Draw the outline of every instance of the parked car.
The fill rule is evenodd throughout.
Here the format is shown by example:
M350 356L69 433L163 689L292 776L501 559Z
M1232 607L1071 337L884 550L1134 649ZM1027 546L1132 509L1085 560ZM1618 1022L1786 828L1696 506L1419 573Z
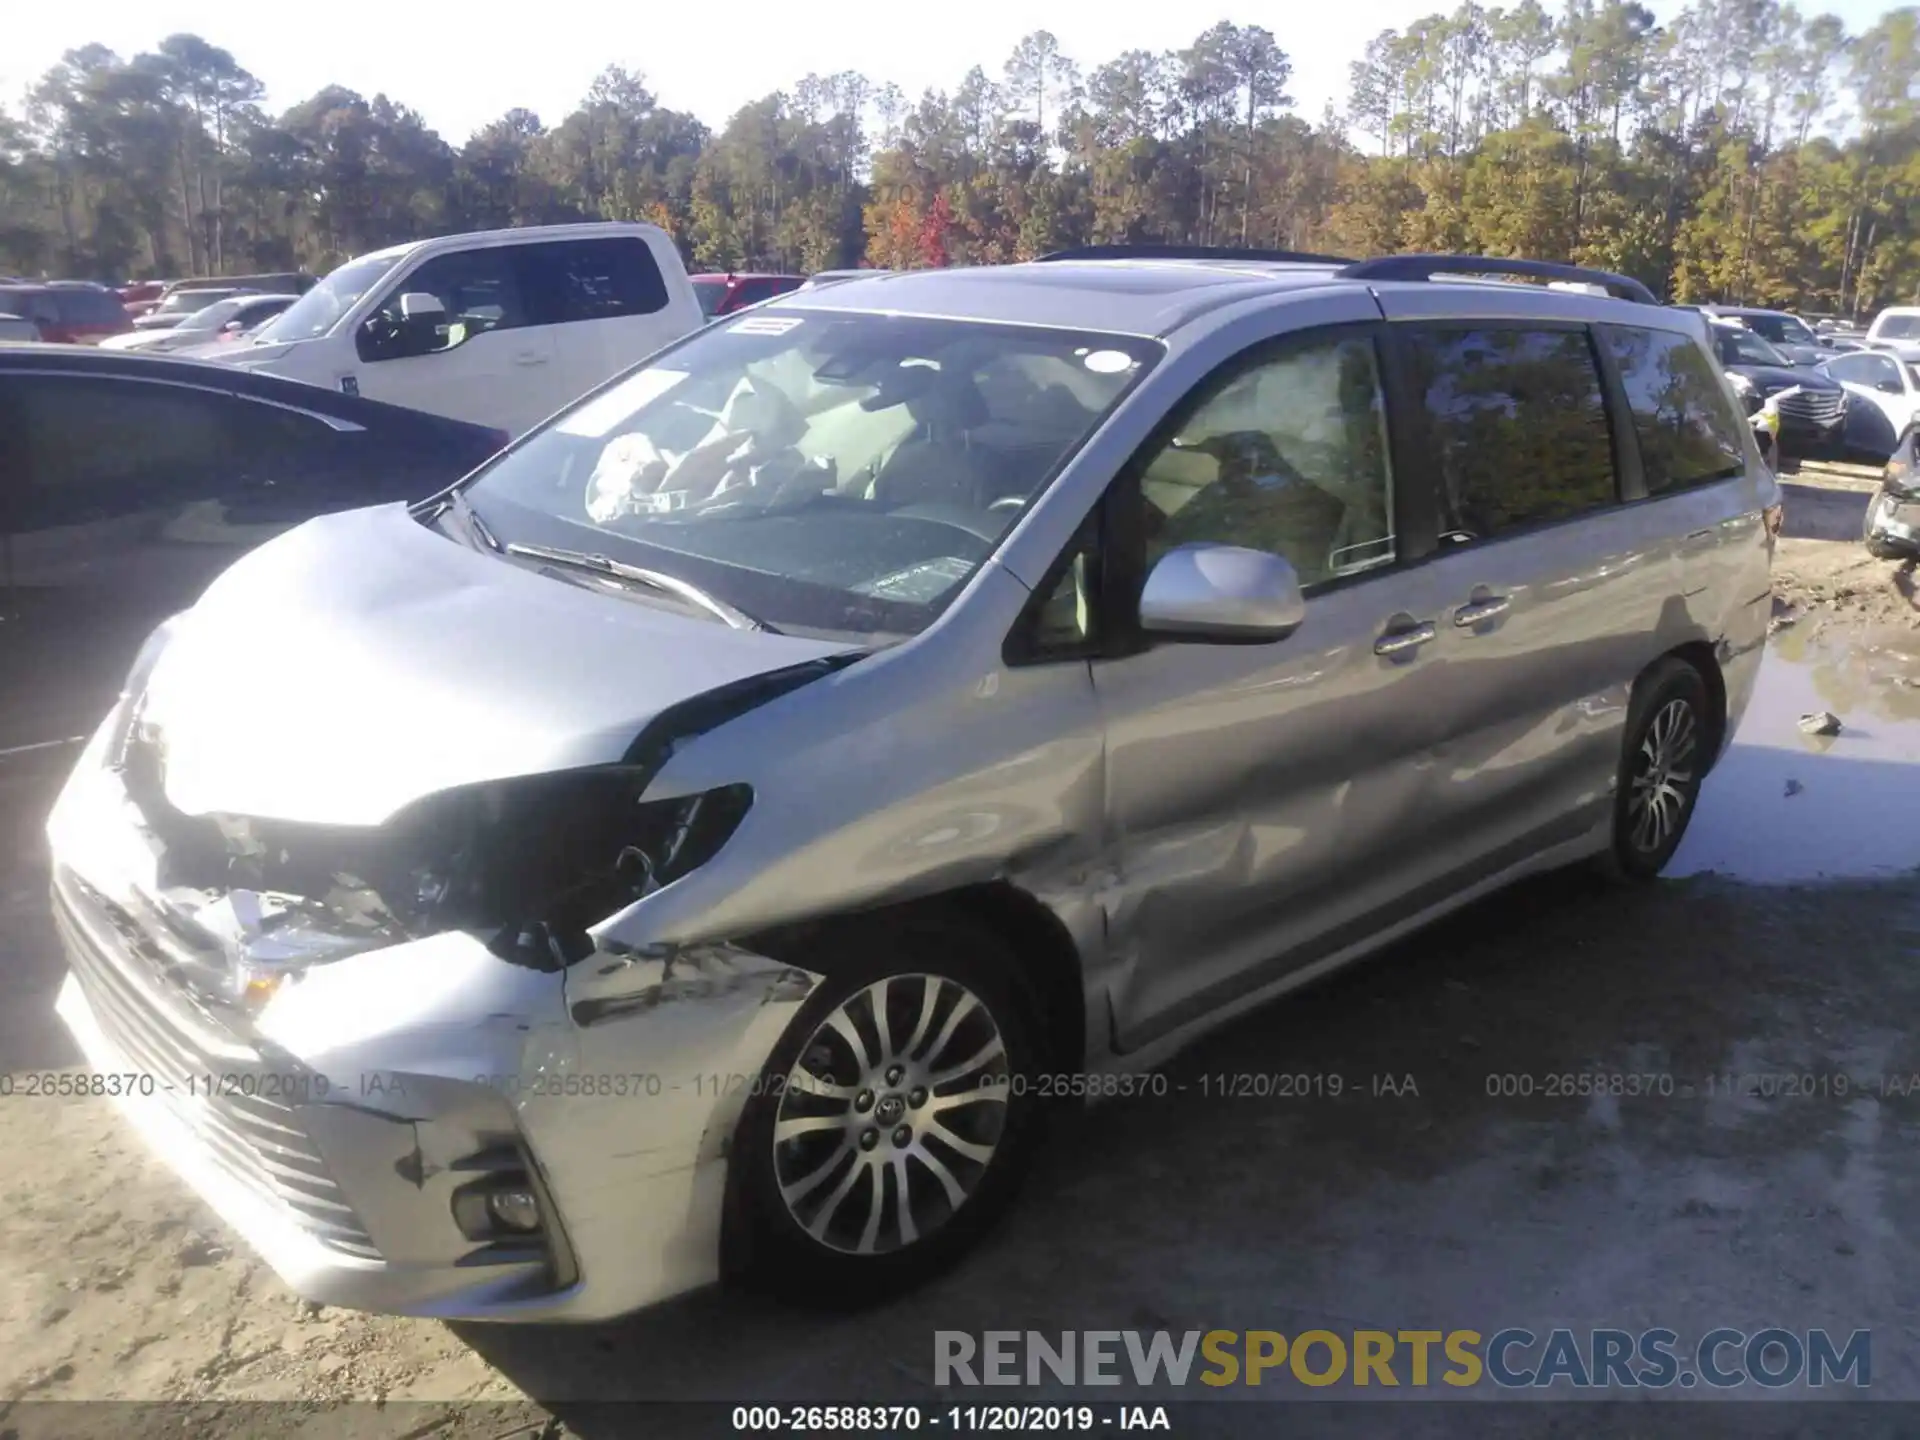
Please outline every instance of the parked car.
M1772 344L1740 325L1715 320L1710 326L1714 349L1731 385L1749 415L1756 413L1769 398L1778 395L1781 420L1777 461L1839 454L1847 433L1848 397L1839 382L1816 368L1797 367Z
M224 340L230 341L256 328L290 307L298 297L291 295L267 295L244 293L228 296L183 317L177 324L160 330L140 330L103 342L103 348L136 351L151 354L178 352Z
M876 278L893 273L893 271L876 269L825 270L808 277L798 289L808 291L851 280Z
M282 1077L212 1097L176 1086L119 1101L179 1172L304 1296L358 1308L524 1321L612 1316L745 1266L815 1299L896 1289L957 1256L1010 1200L1036 1137L1044 1075L1114 1077L1151 1068L1203 1031L1524 875L1591 857L1629 879L1662 870L1750 697L1767 630L1778 492L1714 363L1703 320L1663 307L1635 280L1476 256L1261 264L1090 258L920 272L786 296L699 330L579 400L429 504L364 509L310 523L243 558L145 647L49 820L56 905L71 965L58 1010L99 1072L187 1069ZM1458 271L1604 282L1619 298L1429 278Z
M12 313L0 313L0 343L37 343L43 340L39 327L33 321Z
M233 558L261 540L316 515L357 505L420 498L435 493L505 443L501 433L236 370L165 358L18 345L0 351L0 530L7 562L0 587L0 764L86 731L110 702L143 637L162 619L184 608ZM262 654L251 661L269 672L276 662Z
M1796 365L1815 365L1827 357L1830 352L1823 338L1801 318L1788 312L1760 308L1717 305L1699 307L1711 318L1733 322L1765 339Z
M1909 359L1894 349L1875 347L1832 357L1822 368L1829 377L1843 385L1852 400L1845 444L1849 454L1878 464L1892 454L1899 440L1920 412L1920 349Z
M165 295L166 281L147 281L130 283L117 289L116 294L131 315L136 313L135 307L147 307L157 303ZM137 313L146 313L142 310Z
M34 322L44 341L61 344L95 345L105 338L128 331L131 324L117 298L109 291L97 286L48 283L0 287L0 310Z
M148 312L132 320L132 328L142 334L174 328L188 317L222 300L251 292L239 287L220 287L207 286L171 290Z
M677 250L663 230L644 224L598 223L513 229L449 236L392 247L343 265L221 361L520 433L580 394L701 323L700 309Z
M698 274L690 277L704 317L710 321L799 288L804 284L806 278L794 275L726 272Z
M1920 307L1896 307L1885 308L1877 314L1869 326L1865 338L1868 343L1889 342L1920 342Z
M1909 560L1920 559L1920 431L1911 423L1900 436L1883 471L1881 488L1868 508L1864 526L1865 547L1877 558Z

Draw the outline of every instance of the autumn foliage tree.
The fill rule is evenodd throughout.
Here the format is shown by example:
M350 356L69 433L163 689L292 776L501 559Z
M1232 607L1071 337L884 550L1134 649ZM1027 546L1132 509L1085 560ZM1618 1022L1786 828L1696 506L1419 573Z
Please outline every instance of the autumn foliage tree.
M1039 29L1008 54L916 99L858 74L811 75L741 108L717 131L660 103L642 76L610 66L556 125L516 108L454 146L397 98L330 87L278 111L234 55L194 35L173 35L130 59L93 44L69 52L0 125L0 271L108 277L328 265L379 244L456 229L588 219L647 219L664 226L698 266L794 270L1002 263L1077 244L1159 241L1373 254L1416 248L1575 260L1633 274L1676 299L1745 301L1851 313L1920 298L1920 8L1893 8L1852 36L1840 19L1771 0L1700 0L1664 18L1635 0L1523 0L1497 8L1464 3L1378 35L1352 61L1344 103L1311 120L1292 112L1293 63L1273 31L1222 20L1175 50L1078 59Z

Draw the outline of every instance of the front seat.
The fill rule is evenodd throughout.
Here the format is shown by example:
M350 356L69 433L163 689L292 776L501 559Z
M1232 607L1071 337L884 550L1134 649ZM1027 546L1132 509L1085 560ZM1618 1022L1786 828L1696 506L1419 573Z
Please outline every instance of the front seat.
M990 477L984 453L974 446L970 432L991 418L986 401L970 377L961 376L942 379L904 401L916 428L895 449L875 476L872 493L876 500L889 507L935 504L983 509Z

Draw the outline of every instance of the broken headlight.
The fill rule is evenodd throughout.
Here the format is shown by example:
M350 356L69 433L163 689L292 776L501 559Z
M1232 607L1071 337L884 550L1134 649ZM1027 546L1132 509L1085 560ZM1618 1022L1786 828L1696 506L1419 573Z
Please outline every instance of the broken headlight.
M260 913L247 932L246 947L285 961L275 939L286 939L305 959L324 959L456 929L482 935L501 957L549 969L590 953L589 928L710 859L734 832L752 802L749 786L730 786L664 801L643 798L648 773L636 767L614 766L511 779L444 791L415 803L375 829L327 827L224 816L194 818L172 811L156 787L141 787L145 817L165 842L163 885L200 893L212 912L244 896Z
M402 922L425 933L452 928L491 934L497 954L534 963L576 960L590 949L586 930L710 859L733 833L752 801L748 786L731 786L672 800L647 800L642 796L648 775L633 767L608 767L497 782L433 796L388 822L392 853L381 889L408 912Z

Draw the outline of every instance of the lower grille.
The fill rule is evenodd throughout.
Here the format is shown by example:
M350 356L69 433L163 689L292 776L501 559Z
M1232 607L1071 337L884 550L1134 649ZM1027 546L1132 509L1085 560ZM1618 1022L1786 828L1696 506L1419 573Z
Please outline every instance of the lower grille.
M274 1096L300 1093L289 1069L274 1066L156 970L145 949L139 920L64 870L53 879L53 911L69 964L101 1031L143 1086L151 1076L154 1094L190 1127L225 1173L277 1207L318 1242L343 1253L376 1260L381 1255L298 1121L294 1108Z

